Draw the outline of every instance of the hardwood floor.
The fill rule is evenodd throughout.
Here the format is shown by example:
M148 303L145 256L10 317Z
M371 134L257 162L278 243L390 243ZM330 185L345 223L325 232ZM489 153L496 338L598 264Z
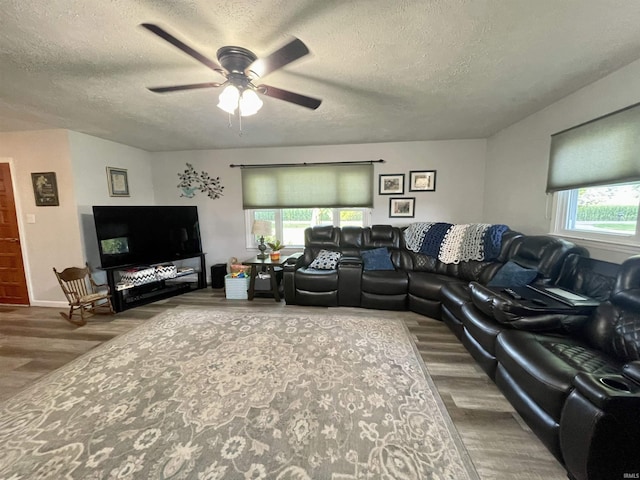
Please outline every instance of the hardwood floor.
M482 479L553 480L567 479L565 471L527 427L489 378L484 373L456 338L443 323L411 312L389 312L390 316L402 318L412 333L417 346L447 408ZM222 291L208 288L130 310L111 316L94 316L84 327L75 327L60 317L58 309L49 308L0 306L0 401L6 399L43 376L102 343L135 327L161 312L184 305L212 308L238 308L285 309L285 302L277 303L271 298L257 298L252 302L240 300L226 300Z

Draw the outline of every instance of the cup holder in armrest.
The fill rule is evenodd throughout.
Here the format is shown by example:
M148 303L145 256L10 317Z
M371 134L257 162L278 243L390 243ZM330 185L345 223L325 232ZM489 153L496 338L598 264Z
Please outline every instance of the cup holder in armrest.
M630 392L631 390L630 386L625 382L619 379L611 377L600 377L599 380L605 386L612 389L626 392Z
M627 380L620 375L612 374L599 375L595 374L589 374L583 372L576 375L572 381L577 393L584 397L597 407L605 411L612 412L619 414L627 409L637 412L640 405L640 389L632 382Z

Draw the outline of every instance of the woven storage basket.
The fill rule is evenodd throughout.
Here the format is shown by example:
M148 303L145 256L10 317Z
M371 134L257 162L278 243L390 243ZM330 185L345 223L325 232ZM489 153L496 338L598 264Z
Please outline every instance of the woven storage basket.
M249 277L241 278L235 277L234 279L229 273L225 277L225 291L227 299L248 299Z
M121 281L124 282L133 284L134 286L138 286L149 283L154 282L157 280L155 268L151 267L139 267L124 271L121 275Z
M156 276L158 280L168 279L176 277L177 273L177 267L172 264L162 264L164 265L159 265L155 267Z

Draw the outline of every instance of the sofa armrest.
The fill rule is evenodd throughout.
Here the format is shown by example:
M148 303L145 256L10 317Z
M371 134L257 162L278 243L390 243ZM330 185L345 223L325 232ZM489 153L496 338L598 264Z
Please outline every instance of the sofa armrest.
M624 365L622 373L624 377L633 381L640 385L640 361L633 361Z
M340 306L360 307L361 285L361 281L363 266L362 258L357 256L342 256L338 264L338 302Z
M288 256L285 262L285 264L294 264L303 256L303 252L297 252Z
M561 327L563 323L570 325L578 320L585 321L588 317L581 315L575 315L574 311L569 311L564 305L557 308L550 306L539 306L524 303L500 291L496 291L477 282L471 282L469 285L472 303L481 311L488 316L494 318L497 322L511 325L517 322L524 327L528 324L530 329L541 331L545 325L553 325L554 330ZM535 327L537 321L539 327Z
M568 396L561 414L559 438L564 462L570 477L577 480L624 478L625 474L640 472L640 458L637 454L637 446L640 441L640 385L633 385L621 375L597 375L580 373L573 380L574 389ZM607 378L609 385L604 384Z
M304 256L300 256L298 257L290 257L283 265L283 285L285 302L288 304L295 304L295 293L296 289L295 284L295 271L304 266Z
M592 404L606 412L615 414L630 411L640 411L640 386L634 382L627 379L622 375L608 374L599 375L593 374L579 373L573 380L573 384L577 392L590 401Z
M304 258L303 256L300 256L296 257L289 257L283 265L283 268L284 272L293 272L298 269L304 266Z
M342 256L339 261L338 263L339 267L344 266L361 266L363 265L363 261L361 257L357 256Z
M540 313L540 314L529 316L514 316L507 322L502 322L516 329L537 332L554 332L568 334L580 330L588 321L590 317L586 315L574 315L547 313Z

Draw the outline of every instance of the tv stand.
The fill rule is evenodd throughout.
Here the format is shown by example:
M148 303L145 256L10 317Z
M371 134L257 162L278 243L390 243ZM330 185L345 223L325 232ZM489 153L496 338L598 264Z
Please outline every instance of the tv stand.
M107 277L107 282L110 288L114 310L118 312L181 294L192 290L206 288L206 277L205 254L200 254L151 264L147 267L154 267L158 265L172 264L176 265L177 272L174 277L161 279L147 279L144 283L135 285L121 283L122 275L130 268L139 267L132 265L105 269Z

